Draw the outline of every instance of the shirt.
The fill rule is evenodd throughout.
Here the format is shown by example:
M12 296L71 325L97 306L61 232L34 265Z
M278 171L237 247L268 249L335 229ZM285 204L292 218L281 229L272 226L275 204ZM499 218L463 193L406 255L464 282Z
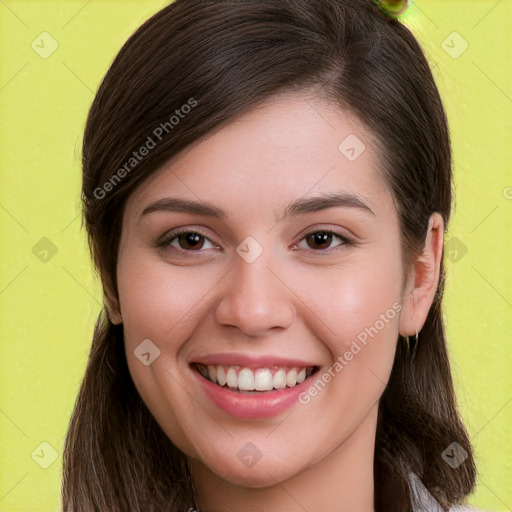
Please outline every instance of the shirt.
M444 512L444 510L436 499L430 494L417 475L411 472L409 478L411 490L413 506L413 512ZM454 505L449 512L483 512L471 507L468 505Z

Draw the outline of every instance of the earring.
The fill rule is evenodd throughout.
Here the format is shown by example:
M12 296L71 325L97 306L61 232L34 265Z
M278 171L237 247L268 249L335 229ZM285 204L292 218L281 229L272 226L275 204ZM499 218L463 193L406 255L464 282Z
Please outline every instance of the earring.
M410 353L413 349L415 352L419 338L419 334L417 330L415 336L412 341L409 336L404 337L404 340L406 344L408 352Z
M413 353L415 353L417 349L418 343L418 332L416 329L416 333L415 336L412 341L413 342L409 344L409 350Z

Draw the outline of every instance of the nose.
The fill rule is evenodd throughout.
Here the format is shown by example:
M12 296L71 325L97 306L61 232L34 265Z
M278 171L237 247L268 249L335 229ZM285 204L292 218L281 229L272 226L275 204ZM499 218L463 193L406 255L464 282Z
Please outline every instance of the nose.
M253 337L269 335L273 329L279 328L284 329L289 328L295 320L296 312L293 301L295 296L276 270L271 269L264 252L259 258L252 263L248 263L239 257L235 260L234 267L221 282L221 299L216 309L216 318L219 323L225 326L234 326L240 329L245 335Z

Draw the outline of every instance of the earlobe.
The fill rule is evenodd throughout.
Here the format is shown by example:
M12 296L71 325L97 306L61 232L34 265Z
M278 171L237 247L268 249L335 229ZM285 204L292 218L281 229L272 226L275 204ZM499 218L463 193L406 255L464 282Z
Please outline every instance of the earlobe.
M444 222L442 217L439 213L435 213L430 216L424 247L414 264L411 273L400 319L400 335L405 336L413 336L420 331L423 326L435 297L439 282L441 264L442 260L444 236Z

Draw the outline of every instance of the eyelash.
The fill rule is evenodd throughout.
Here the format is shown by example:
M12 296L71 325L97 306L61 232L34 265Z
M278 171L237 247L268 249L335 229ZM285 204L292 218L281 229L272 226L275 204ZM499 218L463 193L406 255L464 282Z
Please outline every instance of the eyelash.
M297 243L298 243L310 236L319 233L331 235L339 238L343 243L333 249L326 249L318 250L308 249L313 252L321 255L323 254L327 255L337 251L337 248L356 246L357 242L347 236L335 231L327 229L321 229L319 230L315 230L305 234ZM163 248L170 247L170 244L181 235L186 234L196 234L207 240L214 245L217 245L210 240L207 236L199 231L190 229L185 229L181 230L175 230L163 236L156 244L156 248ZM174 250L186 254L195 253L199 254L204 251L197 251L173 248Z

